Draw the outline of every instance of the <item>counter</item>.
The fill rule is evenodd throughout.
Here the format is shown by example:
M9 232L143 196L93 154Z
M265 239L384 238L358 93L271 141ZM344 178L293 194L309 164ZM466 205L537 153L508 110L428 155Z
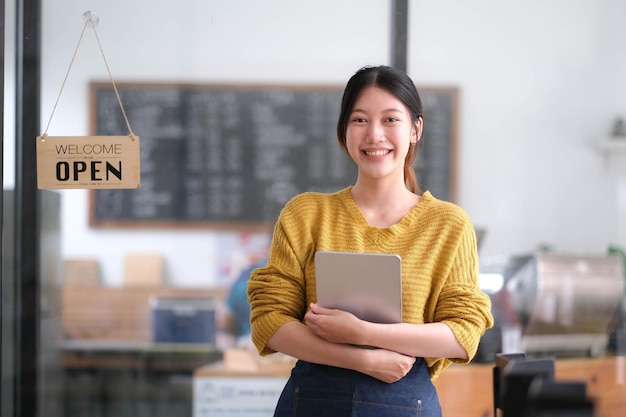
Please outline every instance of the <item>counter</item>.
M287 361L254 363L241 354L234 360L201 367L194 372L193 417L258 417L271 416L276 402L287 379L294 362ZM596 410L595 417L605 417L626 416L626 356L599 358L561 359L555 360L555 372L557 381L584 381L587 385L587 395L595 402ZM453 365L446 369L435 382L439 395L444 417L489 417L494 415L493 398L493 364L471 364L467 365Z

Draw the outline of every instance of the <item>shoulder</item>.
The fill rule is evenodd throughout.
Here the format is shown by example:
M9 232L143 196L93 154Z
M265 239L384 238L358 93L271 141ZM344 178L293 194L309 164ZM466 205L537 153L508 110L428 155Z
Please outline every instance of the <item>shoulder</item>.
M422 195L422 202L426 211L426 214L431 222L433 221L445 223L456 224L460 226L471 225L471 219L465 210L456 204L446 201L437 199L428 191Z
M349 195L349 189L344 189L333 193L307 192L299 194L294 197L287 202L281 213L281 217L293 215L301 216L309 214L316 214L327 209L336 207L342 204L343 200L345 199L345 195Z
M349 193L349 187L332 193L312 192L304 192L295 196L288 201L287 205L316 203L320 204L325 203L330 203L334 201L339 201L343 199L345 195Z

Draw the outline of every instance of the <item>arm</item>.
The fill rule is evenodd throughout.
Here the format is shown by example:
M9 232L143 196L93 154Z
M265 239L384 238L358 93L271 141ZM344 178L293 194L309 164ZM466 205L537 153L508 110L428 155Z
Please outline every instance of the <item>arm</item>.
M307 309L307 286L305 261L293 251L293 247L306 248L306 242L296 242L285 233L280 222L276 225L268 264L264 267L256 269L253 273L247 287L251 310L252 338L260 354L265 355L278 352L313 363L351 369L389 383L399 380L412 368L416 358L383 349L373 350L361 349L354 346L332 343L316 335L302 323Z
M490 312L490 301L487 295L482 292L478 283L478 264L473 226L466 216L462 215L459 221L450 223L451 227L447 231L448 240L438 247L435 243L431 247L436 254L437 272L432 271L429 277L432 281L429 299L433 301L431 306L427 305L423 317L423 322L417 321L394 324L376 324L363 321L345 311L325 309L313 304L306 318L307 325L318 335L332 342L362 344L374 346L402 353L426 358L429 366L439 363L435 373L451 362L469 362L475 354L480 339L486 328L493 326L493 319ZM439 231L437 241L444 234Z
M235 324L233 316L230 310L225 305L221 305L218 309L216 313L217 313L217 330L221 332L232 334L235 332Z
M437 357L456 358L467 360L467 353L457 340L451 329L444 323L411 324L407 323L387 324L373 323L361 320L349 313L340 310L323 308L313 303L310 311L306 316L306 324L316 335L334 343L342 343L372 346L397 352L406 355L417 357Z
M467 353L457 340L451 329L444 323L410 324L406 323L390 324L378 324L365 322L367 331L363 333L370 342L378 341L378 347L396 350L405 354L421 357L434 357L457 358L463 360L468 360Z
M249 267L241 272L230 288L226 299L220 307L218 311L217 320L218 330L232 335L236 337L249 333L249 327L246 325L250 317L250 310L247 298L247 283L251 273L255 267Z
M309 328L298 321L291 321L282 325L268 341L268 346L272 349L309 362L355 370L388 383L394 382L405 376L411 369L415 361L415 357L401 354L383 349L363 349L350 345L330 342L319 337Z

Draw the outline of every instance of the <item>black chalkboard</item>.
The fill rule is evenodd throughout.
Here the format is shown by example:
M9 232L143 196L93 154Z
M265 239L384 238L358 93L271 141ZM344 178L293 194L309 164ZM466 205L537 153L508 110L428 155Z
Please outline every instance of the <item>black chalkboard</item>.
M220 228L265 228L288 199L303 191L334 191L355 183L356 166L338 147L335 130L342 92L341 86L273 86L117 83L117 89L133 132L141 137L141 187L136 190L93 190L90 196L90 225L96 227L153 227L206 226ZM422 152L415 164L420 184L440 199L453 200L457 97L455 88L420 88L425 110L425 125ZM111 83L94 83L90 85L92 135L119 135L129 132Z

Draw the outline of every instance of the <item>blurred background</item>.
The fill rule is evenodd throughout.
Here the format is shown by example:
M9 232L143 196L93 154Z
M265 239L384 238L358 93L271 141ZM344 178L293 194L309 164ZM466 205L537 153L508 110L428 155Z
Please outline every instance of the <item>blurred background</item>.
M62 381L33 412L60 415L202 415L192 400L193 373L203 365L224 361L223 352L247 342L217 324L232 308L225 302L237 278L265 257L272 223L281 205L300 188L298 173L280 171L291 160L308 161L316 151L340 154L333 134L337 92L362 65L393 64L399 46L407 71L427 99L426 127L439 125L444 155L432 153L443 165L445 187L434 195L455 202L468 212L478 232L483 287L493 299L497 327L486 335L476 362L490 363L497 351L520 351L564 357L598 357L621 352L622 345L624 282L623 251L626 246L626 133L619 129L626 112L626 4L620 0L476 1L411 1L403 11L394 1L358 0L304 2L284 0L179 1L59 0L40 3L40 68L38 134L49 124L50 136L126 135L126 125L108 112L117 111L117 101L96 96L93 84L110 85L110 74L119 85L136 134L142 138L142 188L106 197L84 189L45 191L37 199L38 262L36 340L39 377L31 379L49 388ZM288 176L298 187L280 188L281 183L256 184L274 197L270 208L264 198L248 201L234 210L263 211L261 217L243 221L226 206L215 220L157 210L158 202L192 197L158 189L162 181L190 188L189 176L175 177L174 155L188 152L180 164L191 163L192 147L180 152L175 143L195 137L193 133L177 131L182 125L210 129L211 96L193 96L204 89L226 91L218 105L221 112L231 96L243 107L249 97L279 103L293 98L292 113L253 113L270 127L286 127L286 139L298 138L291 152L269 160L270 174ZM11 343L23 322L19 279L20 225L22 176L34 155L21 155L23 143L36 137L21 137L19 98L20 66L20 12L38 2L4 1L3 214L3 386L2 417L11 415L30 402L12 376L21 375L19 347ZM206 168L227 159L238 147L222 144L220 158L202 143L199 164ZM131 205L129 218L97 218L111 201ZM243 111L238 139L245 150L246 135L261 131ZM301 90L324 93L309 113L296 96ZM85 11L97 13L97 37L89 26L83 34ZM208 197L198 204L210 207L211 183L201 184ZM406 22L405 40L395 40L399 22ZM219 187L244 186L249 176ZM323 169L326 173L346 162L335 160ZM209 135L206 130L195 133L200 142ZM424 160L424 188L428 188L428 171ZM185 117L198 108L196 123ZM175 121L168 124L166 110L174 112ZM144 88L134 96L132 85ZM253 94L238 96L240 88ZM339 177L350 178L348 168Z

